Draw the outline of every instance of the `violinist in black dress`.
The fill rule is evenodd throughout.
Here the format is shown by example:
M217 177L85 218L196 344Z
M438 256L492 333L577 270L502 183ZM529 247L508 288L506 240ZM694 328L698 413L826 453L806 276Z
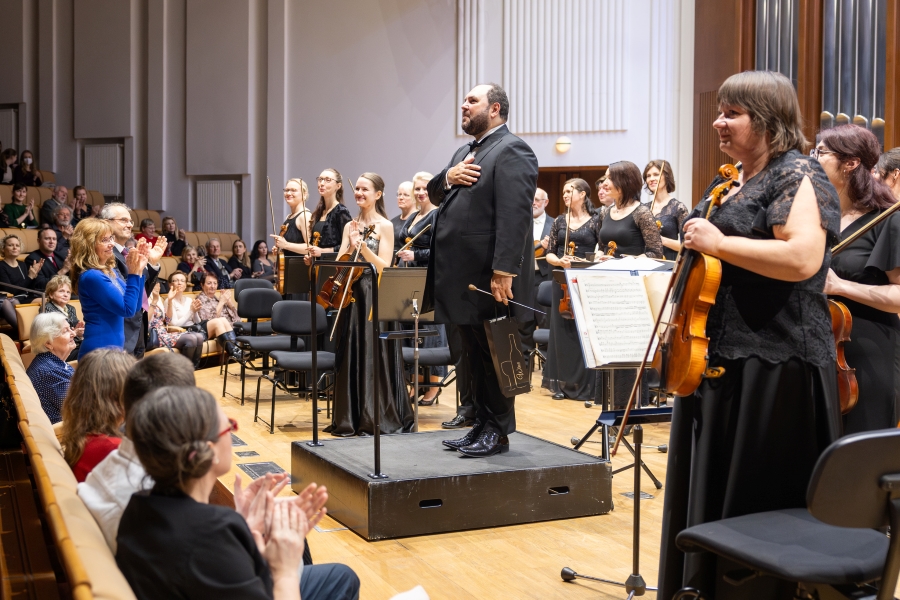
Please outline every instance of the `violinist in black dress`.
M405 181L398 186L397 195L397 204L400 214L390 219L394 229L394 253L398 252L404 244L405 238L400 235L406 221L416 212L412 197L412 187L413 185L411 181Z
M709 366L726 370L720 378L704 379L694 394L675 399L669 449L659 573L659 598L670 598L685 585L700 589L707 598L791 599L796 587L763 575L736 586L725 581L722 574L738 567L707 552L683 553L675 546L675 537L682 529L711 521L777 509L806 507L806 493L811 472L822 451L839 436L840 421L835 372L835 349L828 306L823 291L830 260L829 247L839 239L840 211L836 192L818 163L806 155L799 105L791 81L776 72L750 71L729 77L718 91L719 115L714 123L722 151L744 166L737 183L707 222L704 218L707 201L700 203L684 226L684 246L722 260L722 281L707 320Z
M689 212L686 206L671 193L675 191L675 181L670 162L663 160L652 160L644 167L643 178L645 183L652 196L649 207L658 227L663 247L663 257L667 260L675 260L681 247L680 237L682 228Z
M290 214L284 221L282 225L283 234L277 233L271 235L274 239L276 249L283 251L285 256L296 256L306 254L309 243L312 236L311 227L311 214L305 205L309 192L305 182L295 177L286 182L283 192L285 201L290 210Z
M641 173L637 166L628 160L612 163L607 171L603 186L607 197L611 202L609 206L599 212L595 217L601 251L605 254L612 248L611 242L616 243L613 252L614 257L644 255L650 258L663 258L663 248L659 230L649 207L640 203L641 183Z
M594 396L596 371L586 369L576 324L572 318L565 318L559 310L560 302L564 295L560 284L553 279L553 301L549 311L550 327L547 360L543 370L542 386L553 392L553 399L591 400ZM584 179L575 178L567 181L563 188L563 200L568 210L557 217L551 227L546 261L551 267L566 269L578 259L585 259L587 253L594 252L599 240L593 206L590 199L590 187Z
M895 213L872 228L833 257L825 288L831 298L843 303L853 316L850 341L842 344L847 364L854 369L858 385L858 402L843 418L843 434L896 427L900 416L898 408L898 385L900 381L900 273L900 213ZM895 201L889 187L873 178L872 169L877 163L881 144L872 132L854 125L844 125L822 131L817 138L817 146L813 151L839 194L841 209L841 240L846 239L870 223Z

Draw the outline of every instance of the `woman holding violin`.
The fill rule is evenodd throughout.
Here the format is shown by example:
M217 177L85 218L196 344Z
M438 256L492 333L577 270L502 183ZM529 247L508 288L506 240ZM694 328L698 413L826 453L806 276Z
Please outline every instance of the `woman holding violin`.
M900 319L897 314L900 310L900 213L893 213L833 256L824 289L830 298L844 304L852 316L851 340L843 344L846 362L855 372L858 388L858 404L843 416L843 434L895 427L900 417L897 386L900 382ZM863 228L896 202L888 186L873 177L872 170L880 156L880 143L872 132L854 125L844 125L822 131L817 137L817 144L810 154L817 159L838 192L841 211L841 240Z
M682 586L693 586L711 598L792 598L796 588L768 577L758 577L734 587L717 575L734 567L706 552L684 554L675 545L675 536L685 528L707 522L764 511L806 506L806 492L811 472L821 452L839 436L840 425L835 368L836 355L828 305L823 291L830 260L829 248L840 238L840 208L835 190L818 162L806 155L799 103L790 80L778 73L751 70L729 77L718 90L719 115L713 124L718 133L720 149L744 167L734 187L725 186L722 201L706 221L707 200L698 205L684 226L684 247L721 260L721 281L706 324L708 366L724 368L721 377L710 371L693 394L676 397L671 428L660 561L658 598L671 598Z
M433 175L426 172L417 172L413 178L413 195L417 210L411 217L406 220L401 230L401 235L404 245L411 242L411 246L407 249L397 253L398 266L428 267L430 258L430 249L435 217L437 213L436 208L431 202L428 193L427 186ZM446 330L443 324L420 325L420 329L439 331L437 336L423 338L422 348L439 348L448 346ZM418 400L419 406L430 406L437 403L441 388L420 388L424 398ZM430 378L431 383L437 382L446 375L447 370L445 366L431 367ZM405 344L411 346L411 342L407 340Z
M640 198L642 183L641 172L635 164L629 161L620 161L611 164L607 171L603 186L610 204L595 216L601 251L606 254L611 251L613 256L618 257L625 255L645 255L650 258L663 258L663 248L656 220L648 207L640 203Z
M376 335L374 325L370 320L372 290L377 284L369 270L358 269L345 279L346 284L332 302L332 309L340 307L334 327L336 373L332 422L324 431L338 437L374 434L374 397L378 394L381 413L380 422L382 433L410 432L413 424L412 408L404 388L394 384L395 360L393 353L386 352L386 344L379 344L381 355L379 376L374 378L373 359L371 354L372 336ZM393 252L393 225L387 217L384 205L384 180L376 173L363 173L356 182L355 196L359 211L358 218L345 225L339 249L339 257L374 264L379 273L391 263ZM341 302L345 292L351 301Z
M663 247L663 258L674 261L681 247L680 234L689 211L685 205L672 194L675 190L675 181L671 165L667 160L656 160L649 161L643 172L643 177L646 187L653 196L649 208L658 227Z
M328 168L321 172L317 179L317 187L320 195L320 199L310 218L312 229L311 237L314 233L320 233L320 238L318 246L313 245L307 247L305 254L318 257L325 253L337 252L342 243L342 236L348 223L352 220L352 216L344 204L343 195L343 180L341 175L336 169Z
M308 241L311 236L311 214L305 205L309 194L307 184L298 178L292 178L287 181L283 190L284 198L290 210L290 214L283 222L280 235L273 235L275 248L283 251L285 256L297 256L307 253Z
M588 400L593 398L596 372L585 368L578 334L575 323L570 314L565 316L561 312L560 304L569 295L554 279L553 284L553 301L550 312L550 334L547 359L543 372L542 387L551 389L554 399ZM585 259L587 253L594 252L599 240L594 217L594 208L590 198L590 186L584 179L574 178L565 182L563 189L563 200L567 210L555 219L551 228L546 259L548 264L558 269L568 269L573 262Z

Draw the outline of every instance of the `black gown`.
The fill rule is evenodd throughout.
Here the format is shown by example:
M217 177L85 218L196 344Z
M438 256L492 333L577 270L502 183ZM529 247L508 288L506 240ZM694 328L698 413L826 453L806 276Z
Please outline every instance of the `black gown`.
M663 225L659 228L659 233L661 237L678 240L680 239L682 228L688 214L687 206L676 198L672 197L669 201L654 218ZM677 256L677 251L667 248L663 245L663 257L667 260L674 260Z
M687 527L721 519L777 509L806 507L806 492L812 470L821 452L840 435L840 418L834 366L835 352L827 301L822 292L831 257L826 252L819 272L806 281L790 282L771 279L722 262L724 275L708 319L709 365L725 367L722 378L704 380L693 395L675 398L668 457L659 575L659 598L670 598L683 586L696 587L714 599L755 598L792 599L794 587L765 576L736 587L722 581L721 574L737 567L706 552L683 554L675 545L675 536ZM778 156L712 214L711 221L726 235L760 239L772 238L772 227L786 223L794 196L805 175L811 179L830 247L839 237L840 212L836 193L818 162L794 150ZM708 204L703 201L691 216Z
M376 388L372 343L372 338L376 335L374 323L368 319L372 308L372 275L366 270L352 286L354 301L341 311L340 321L337 327L335 347L336 363L335 391L331 426L325 430L333 436L374 435L375 394L379 398L381 434L410 432L414 425L413 409L405 389L394 382L397 366L395 352L389 352L384 342L378 341L380 365ZM373 252L378 253L379 240L369 238L366 243Z
M621 219L616 220L609 216L611 208L607 207L600 211L594 218L601 251L605 253L610 242L616 242L615 256L644 254L651 258L663 258L663 249L659 229L649 208L645 205L639 205L630 213Z
M542 386L555 393L562 392L567 398L575 400L589 400L594 398L595 388L598 372L585 367L584 358L575 322L571 319L564 319L558 310L559 302L563 296L561 287L554 279L552 286L552 303L550 309L550 335L547 358L543 371ZM587 252L593 252L599 240L595 219L591 218L579 227L570 231L567 241L575 243L574 256L584 258ZM566 230L566 217L564 213L556 218L551 228L548 252L560 257L565 256Z
M847 363L855 369L859 392L858 403L850 412L843 416L844 434L896 427L900 416L898 405L898 386L900 382L900 317L895 313L888 313L839 296L831 297L845 304L853 317L851 339L843 345ZM900 266L900 214L894 214L859 238L833 259L831 268L843 279L866 285L882 286L890 283L885 273ZM878 216L881 211L873 211L852 222L842 233L842 239L854 233Z

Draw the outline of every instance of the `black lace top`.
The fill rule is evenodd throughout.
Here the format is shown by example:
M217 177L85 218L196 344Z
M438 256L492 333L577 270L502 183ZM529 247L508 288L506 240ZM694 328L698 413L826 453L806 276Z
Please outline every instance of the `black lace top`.
M431 240L434 227L434 220L438 210L432 210L421 219L413 225L413 221L418 213L413 214L404 224L401 230L401 238L404 246L407 238L414 237L422 231L428 224L432 225L429 229L417 237L410 248L414 254L415 260L408 264L408 266L421 267L425 267L429 266Z
M314 225L314 232L319 231L321 235L319 246L329 252L333 248L335 252L340 248L342 240L343 230L346 224L353 219L348 209L342 204L338 204L327 214L324 221L320 221Z
M865 285L882 286L890 283L886 273L900 266L900 213L895 213L868 231L832 259L831 267L840 278ZM900 319L897 314L885 312L840 296L832 297L845 304L855 318L859 317L887 325L900 330ZM858 231L872 221L883 211L876 210L859 217L842 231L841 238L845 239Z
M830 262L830 251L826 251L819 271L811 278L798 282L781 281L756 274L723 261L722 281L707 322L707 336L710 340L709 353L712 358L736 359L754 356L772 363L782 363L794 357L820 367L834 364L835 354L830 315L823 289ZM808 177L814 188L823 229L827 232L827 249L839 239L840 211L837 193L817 161L792 150L773 159L765 169L745 183L739 191L713 212L710 219L725 235L761 239L773 239L773 226L786 224L797 191L804 177ZM708 202L704 200L695 209L688 218L703 216ZM718 177L709 188L723 181Z
M568 241L575 243L574 256L581 258L586 258L586 253L594 252L599 240L595 219L591 218L577 228L569 232ZM554 221L551 227L548 252L554 254L558 257L563 257L566 253L565 249L566 237L566 214L561 214Z
M646 254L649 258L663 258L662 245L659 229L649 208L645 205L639 205L635 210L618 221L609 217L610 207L605 208L595 217L596 225L600 240L601 248L604 252L609 242L614 241L617 246L614 256Z
M680 233L687 216L689 212L686 206L681 201L676 198L672 197L654 217L655 220L661 222L662 226L659 230L661 237L678 240L680 240ZM668 260L674 260L677 255L677 251L663 247L663 257Z

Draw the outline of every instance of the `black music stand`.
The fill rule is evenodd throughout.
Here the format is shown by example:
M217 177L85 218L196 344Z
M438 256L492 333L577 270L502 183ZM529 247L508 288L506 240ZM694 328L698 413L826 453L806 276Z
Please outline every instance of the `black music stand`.
M283 294L308 294L310 291L310 267L304 263L304 256L285 256L284 261L285 272ZM321 290L322 285L335 270L333 267L322 266L318 277L317 286L317 292ZM325 261L335 261L338 253L324 253L318 260Z
M418 432L418 380L419 338L437 336L438 331L420 331L418 325L420 321L433 322L433 312L422 315L418 310L424 293L427 269L423 268L384 268L379 285L380 296L378 322L414 322L414 330L386 331L379 334L380 339L401 344L403 339L413 339L413 355L414 407L414 432ZM403 366L401 358L397 365L397 381L403 381Z
M636 596L642 596L648 591L657 591L656 587L648 587L640 573L640 515L641 485L641 469L634 469L634 480L633 557L633 564L632 573L624 583L596 577L578 574L569 567L564 567L561 572L561 578L566 582L573 582L577 577L626 588L627 600L631 600ZM633 432L635 455L635 463L643 464L641 460L641 449L643 438L642 424L649 423L664 422L672 419L670 414L664 415L659 412L668 410L656 408L632 411L628 420L634 425ZM614 426L621 427L625 410L621 411L611 411L601 414L602 424L606 427Z

